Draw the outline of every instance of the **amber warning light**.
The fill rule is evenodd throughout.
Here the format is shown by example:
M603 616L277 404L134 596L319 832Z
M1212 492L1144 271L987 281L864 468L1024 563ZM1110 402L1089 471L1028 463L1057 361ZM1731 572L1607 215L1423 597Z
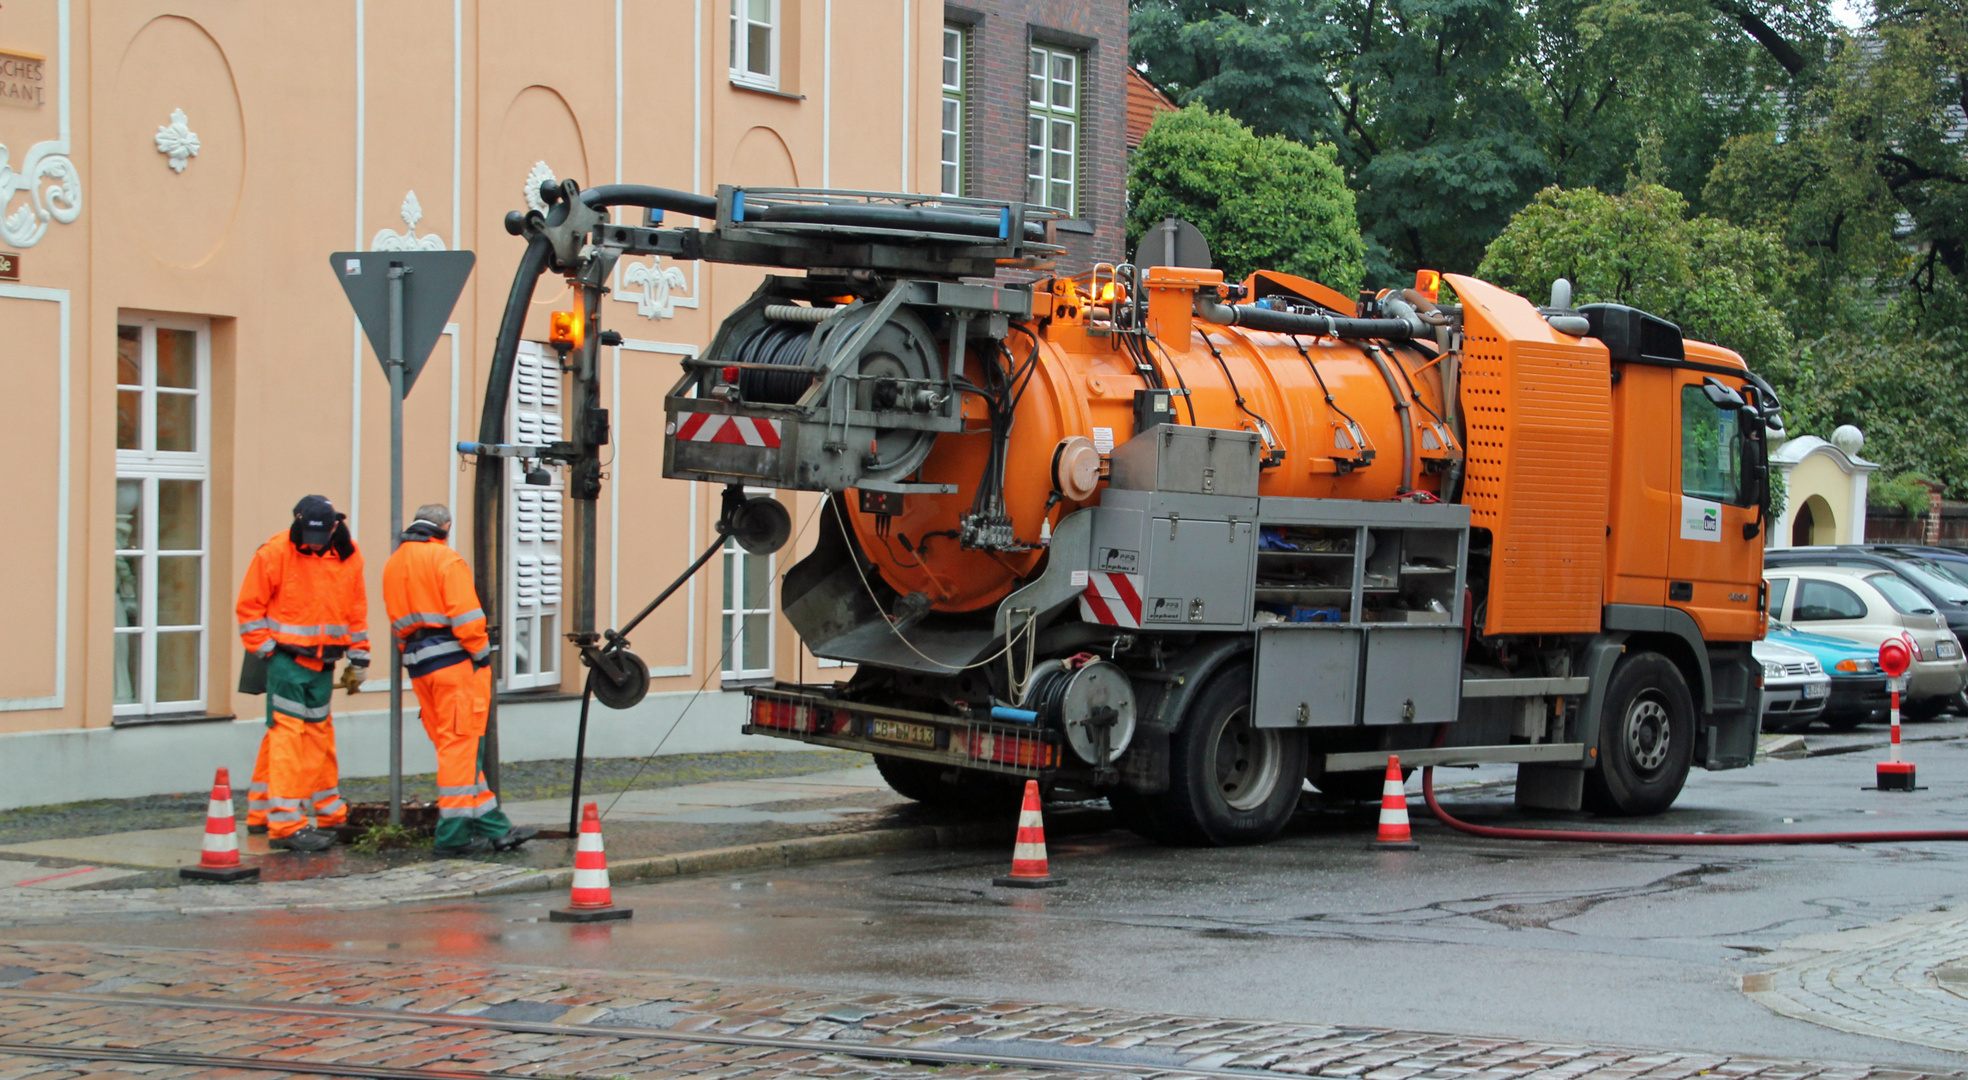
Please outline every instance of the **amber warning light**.
M585 325L580 311L557 311L550 314L549 343L557 348L564 349L578 349L583 345Z

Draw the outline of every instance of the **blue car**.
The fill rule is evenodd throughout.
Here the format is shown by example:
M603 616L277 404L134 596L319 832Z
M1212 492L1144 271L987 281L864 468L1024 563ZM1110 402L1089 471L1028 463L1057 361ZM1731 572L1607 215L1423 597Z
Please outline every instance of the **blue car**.
M1876 651L1849 639L1799 631L1788 624L1772 618L1766 638L1808 652L1817 658L1831 680L1830 696L1824 709L1816 718L1835 731L1850 731L1865 721L1884 715L1889 706L1886 676L1878 670Z

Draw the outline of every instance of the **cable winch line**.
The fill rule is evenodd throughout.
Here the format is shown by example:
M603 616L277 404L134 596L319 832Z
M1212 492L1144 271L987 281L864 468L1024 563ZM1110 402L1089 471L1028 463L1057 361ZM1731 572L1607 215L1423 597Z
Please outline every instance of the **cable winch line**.
M1709 846L1738 846L1953 841L1968 841L1968 830L1908 830L1833 832L1765 833L1665 833L1521 828L1474 825L1451 816L1438 802L1433 787L1433 766L1423 767L1422 793L1430 813L1442 824L1466 834L1487 838L1632 845Z
M345 1006L203 999L163 995L0 989L0 997L93 1005L259 1013L331 1020L355 1020L612 1040L635 1039L673 1043L801 1051L863 1059L930 1065L1000 1065L1082 1073L1092 1069L1146 1076L1170 1074L1250 1079L1249 1069L1195 1067L1011 1053L985 1053L934 1048L624 1026L521 1021L465 1015L423 1013ZM0 1042L0 1052L80 1059L149 1060L115 1055L150 1054L164 1063L210 1063L257 1070L391 1078L482 1078L496 1073L349 1065L293 1059L226 1057L141 1049L53 1046L32 1043Z

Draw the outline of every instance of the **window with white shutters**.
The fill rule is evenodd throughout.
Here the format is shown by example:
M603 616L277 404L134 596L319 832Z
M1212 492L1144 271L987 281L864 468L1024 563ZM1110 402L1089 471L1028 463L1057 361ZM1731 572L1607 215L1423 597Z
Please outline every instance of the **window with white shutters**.
M773 674L773 603L775 587L775 556L748 553L733 540L728 538L722 548L722 630L724 646L723 678L731 681L770 678ZM746 489L749 495L772 495L768 489Z
M202 320L125 314L119 321L117 340L116 496L114 525L113 712L118 715L179 713L203 710L209 637L209 413L210 325Z
M564 479L560 468L548 466L549 485L528 484L524 464L508 458L505 476L506 607L500 654L502 687L513 690L558 686L563 582ZM540 343L521 342L516 359L508 415L508 441L522 445L543 445L562 439L561 378L556 355Z

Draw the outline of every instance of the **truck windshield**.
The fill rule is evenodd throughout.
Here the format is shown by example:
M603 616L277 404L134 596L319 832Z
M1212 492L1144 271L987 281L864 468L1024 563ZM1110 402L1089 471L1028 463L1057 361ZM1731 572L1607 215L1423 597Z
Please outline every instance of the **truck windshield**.
M1882 573L1866 578L1867 582L1880 592L1894 609L1903 614L1933 615L1935 611L1930 601L1910 584L1891 573Z

